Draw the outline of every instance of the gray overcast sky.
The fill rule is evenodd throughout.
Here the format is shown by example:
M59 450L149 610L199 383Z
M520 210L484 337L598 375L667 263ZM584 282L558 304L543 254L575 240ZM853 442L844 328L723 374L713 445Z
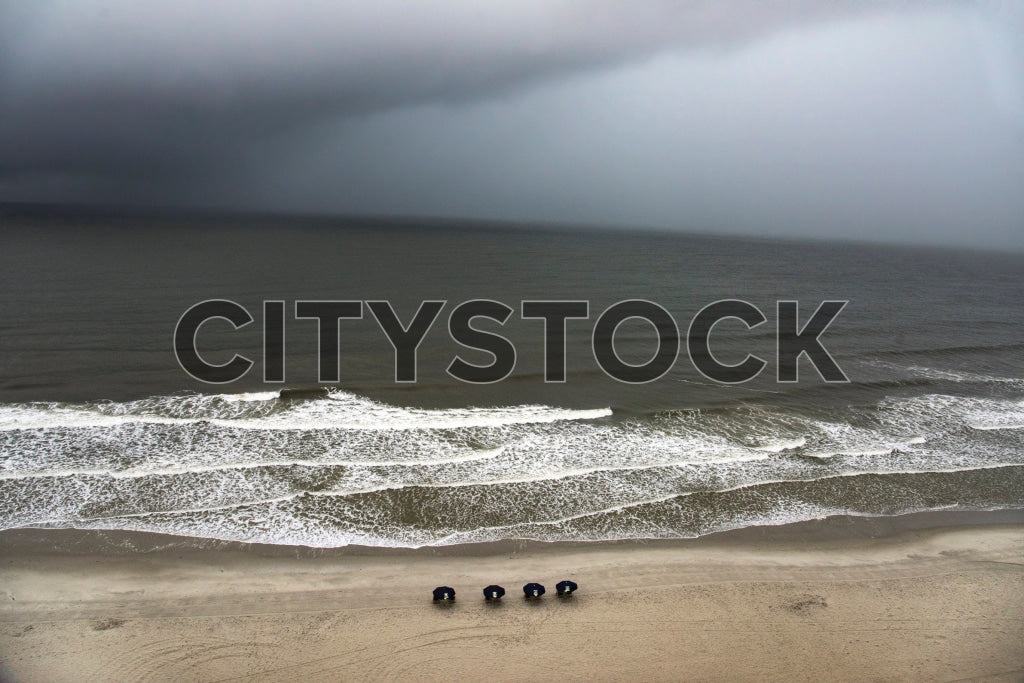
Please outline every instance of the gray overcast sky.
M1024 3L1014 0L813 0L521 1L357 2L0 0L0 200L125 202L318 212L431 215L640 226L729 233L878 239L1024 249Z

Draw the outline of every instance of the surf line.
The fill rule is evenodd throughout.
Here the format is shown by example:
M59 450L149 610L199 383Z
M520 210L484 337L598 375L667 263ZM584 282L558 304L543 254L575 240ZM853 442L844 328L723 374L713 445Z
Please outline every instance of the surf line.
M658 303L642 299L627 299L608 306L596 319L591 333L591 352L598 366L612 379L629 384L643 384L659 379L673 367L679 354L681 342L679 328L673 315ZM423 300L408 324L404 324L387 300L295 300L294 319L316 319L318 327L318 381L323 384L340 382L341 320L361 320L367 307L394 351L395 383L417 382L417 349L448 302L444 300ZM450 339L465 348L483 351L494 358L488 365L471 364L456 353L445 372L463 382L485 385L506 379L516 366L517 350L512 341L497 333L475 327L473 322L483 318L504 325L516 310L501 301L474 298L454 306L448 316L447 332ZM847 304L845 300L823 300L802 328L799 324L799 302L795 300L776 301L775 361L778 383L796 383L799 379L799 359L805 355L825 383L844 383L850 381L819 339ZM685 336L686 350L693 366L705 377L721 384L739 384L756 378L770 363L750 352L742 362L731 365L723 363L711 352L712 331L722 320L737 319L751 331L769 320L756 305L739 299L722 299L704 306L691 320ZM211 384L225 384L241 379L256 363L237 352L229 361L218 365L204 360L198 351L197 338L204 323L218 318L228 321L236 331L254 322L252 314L241 304L227 299L208 299L192 305L178 320L173 333L173 350L179 366L194 379ZM566 382L566 331L568 319L590 319L590 302L583 300L522 300L518 311L522 319L543 320L545 383ZM286 301L266 299L263 303L263 381L269 383L285 382ZM654 328L658 348L650 359L636 364L625 362L615 350L614 337L619 325L633 318L648 321Z

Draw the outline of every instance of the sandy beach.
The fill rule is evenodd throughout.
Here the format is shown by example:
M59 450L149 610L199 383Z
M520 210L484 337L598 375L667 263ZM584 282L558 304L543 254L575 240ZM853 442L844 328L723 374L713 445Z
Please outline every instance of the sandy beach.
M149 535L14 531L2 532L0 648L4 681L246 680L946 680L1021 680L1024 675L1024 525L1004 517L1001 524L899 529L876 521L854 519L718 535L695 541L553 545L514 543L454 549L318 551L205 542L191 547L175 538ZM444 583L459 591L455 605L437 606L430 601L430 589ZM535 604L522 600L521 585L529 580L546 584L550 593ZM509 591L499 606L484 604L480 588L494 581ZM565 577L578 581L581 590L569 600L554 597L553 584Z

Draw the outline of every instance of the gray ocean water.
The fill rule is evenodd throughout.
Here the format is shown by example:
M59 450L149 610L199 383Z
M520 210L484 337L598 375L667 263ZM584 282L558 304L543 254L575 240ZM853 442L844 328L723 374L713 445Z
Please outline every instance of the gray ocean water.
M207 538L327 547L347 545L421 546L526 538L552 541L689 537L726 529L810 519L834 514L889 515L932 509L1024 508L1024 256L908 247L772 241L630 231L573 230L460 222L48 211L7 206L0 216L0 526L144 530ZM768 322L750 331L734 319L715 326L711 342L716 358L731 365L754 353L770 363L755 380L734 386L713 382L695 369L683 346L671 370L654 382L632 385L613 380L598 366L591 347L595 321L608 306L626 299L647 299L669 310L682 336L698 310L722 298L748 301L765 313ZM371 315L340 322L340 377L327 394L278 398L279 389L318 387L317 321L292 316L295 300L388 300L406 322L424 299L448 302L419 349L417 383L395 383L394 350ZM445 321L456 305L471 298L501 301L517 311L505 324L478 323L512 340L518 356L511 377L485 386L460 382L445 372L454 357L487 365L490 355L458 345L446 332ZM820 339L851 381L827 384L805 357L796 383L776 382L775 337L777 300L798 300L803 323L824 299L850 302ZM209 321L196 336L203 357L220 364L241 353L256 363L243 379L223 385L203 384L186 375L173 355L173 328L187 308L206 299L232 299L251 313L256 322L237 331L224 321ZM591 317L567 322L565 383L544 382L544 326L517 313L523 300L587 300ZM286 301L286 383L263 383L262 306L264 300ZM641 364L655 352L659 338L650 324L633 319L616 329L613 348L626 363Z

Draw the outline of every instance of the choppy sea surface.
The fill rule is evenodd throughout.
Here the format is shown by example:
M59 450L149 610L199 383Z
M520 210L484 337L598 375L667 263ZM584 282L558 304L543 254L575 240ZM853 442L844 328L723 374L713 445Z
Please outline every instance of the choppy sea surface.
M1024 507L1024 256L908 247L766 241L630 231L575 230L452 222L54 212L6 207L0 215L0 528L37 527L142 530L206 538L322 547L443 545L508 539L583 540L692 537L724 529L806 520L834 514L889 515L936 509L986 510ZM628 298L654 301L669 311L682 338L697 310L719 299L743 299L764 312L767 322L750 330L737 320L722 320L709 337L716 359L732 365L751 353L769 362L757 379L731 386L698 373L683 344L669 373L648 384L622 384L602 371L592 351L594 322L608 306ZM319 383L316 321L292 316L294 300L388 300L405 322L428 299L448 302L419 349L417 382L395 383L394 350L370 314L340 322L339 382ZM488 385L469 385L445 373L455 356L483 366L491 357L453 341L444 324L455 305L472 298L501 301L516 311L504 325L484 320L478 327L508 337L518 353L511 377ZM797 300L804 323L824 299L850 302L820 338L850 382L826 383L805 356L797 382L776 382L776 303ZM254 324L236 330L223 321L209 321L196 336L202 356L220 364L239 353L255 361L251 371L237 382L213 386L193 380L176 362L172 339L176 322L190 306L207 299L233 300L252 313ZM566 382L545 383L543 325L518 314L523 300L588 300L590 317L566 321ZM286 382L263 382L262 301L286 301ZM643 364L666 333L634 318L616 329L613 348L626 363ZM281 388L327 388L281 398Z

